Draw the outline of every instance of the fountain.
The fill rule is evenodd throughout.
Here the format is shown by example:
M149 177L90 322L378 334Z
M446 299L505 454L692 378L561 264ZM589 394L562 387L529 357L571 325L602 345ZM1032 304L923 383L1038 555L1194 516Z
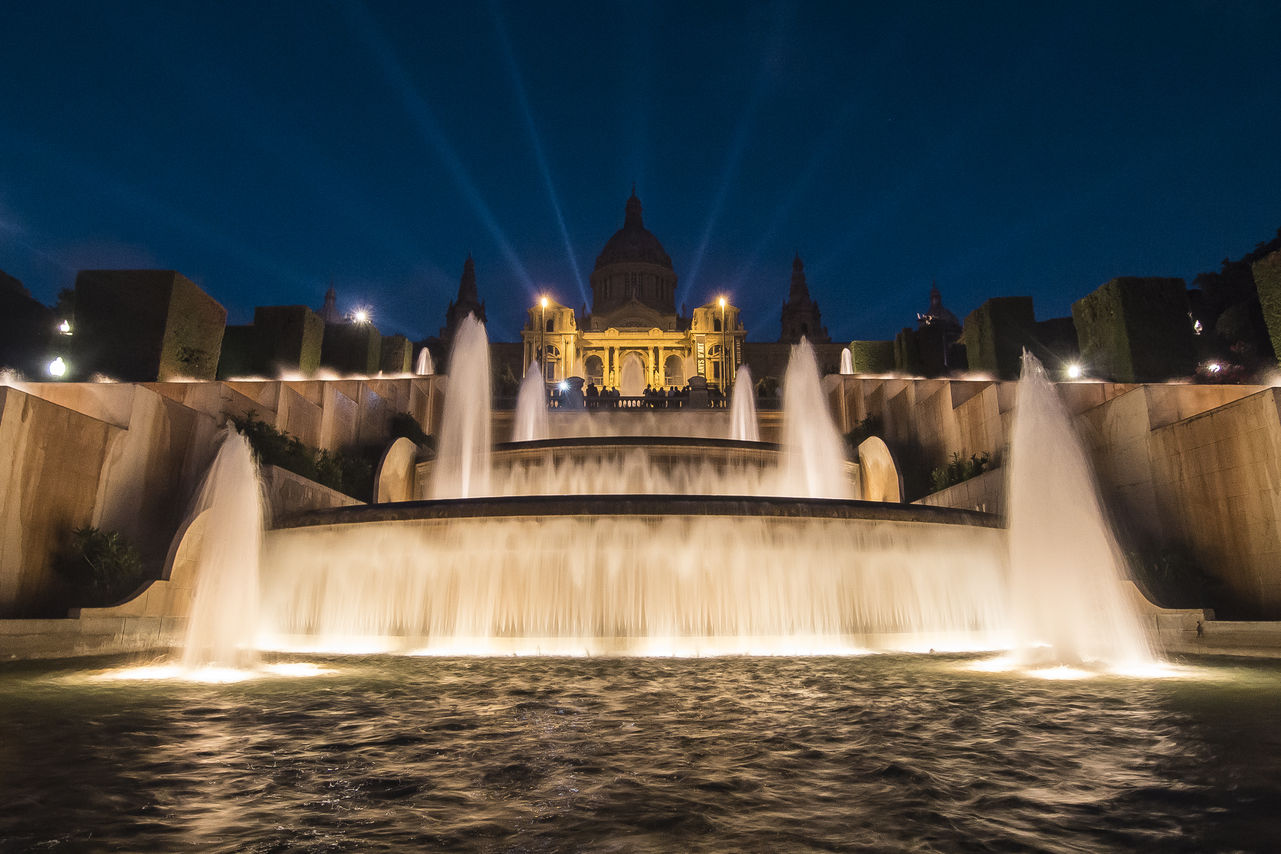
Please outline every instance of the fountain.
M416 359L415 370L415 374L422 376L433 375L435 371L431 354L428 348L422 347L419 352Z
M683 438L674 427L691 414L672 410L658 435L537 439L518 413L517 441L479 457L481 418L488 419L488 389L476 367L484 362L484 328L474 321L461 329L453 351L440 458L420 470L437 500L316 511L286 522L268 538L268 574L264 579L264 631L276 648L302 650L387 650L447 653L669 654L847 652L862 649L992 648L1005 638L1005 537L992 517L965 511L852 501L856 478L828 412L813 351L807 342L795 347L785 378L785 445L756 442L749 372L742 370L734 406L742 420L734 438ZM519 408L529 417L542 384L536 370L528 375ZM556 413L571 424L598 418L597 412Z
M793 347L784 379L784 443L788 457L789 494L841 499L855 497L852 485L843 470L844 452L843 441L832 420L826 396L823 391L814 351L806 338Z
M195 532L194 558L199 569L189 617L182 661L184 668L217 667L243 668L252 666L257 656L255 645L259 624L260 559L264 524L264 505L257 465L248 441L231 427L226 427L219 448L193 503L185 529L189 538Z
M1151 662L1151 652L1122 587L1124 561L1105 518L1086 454L1053 385L1037 358L1024 350L1013 425L1008 489L1011 605L1018 659L1023 664L1101 662L1116 666L1130 667Z
M463 498L490 494L491 408L491 384L488 340L484 325L470 313L458 326L450 354L447 398L441 425L438 457L431 491L435 498Z
M754 390L750 369L744 365L739 368L733 388L731 405L729 438L733 440L759 442L759 426L757 421Z
M850 375L854 374L852 355L850 348L846 347L841 350L840 367L839 371L841 375Z
M547 439L549 434L546 387L542 377L542 371L539 363L536 359L528 367L518 393L512 441L517 442L527 442Z

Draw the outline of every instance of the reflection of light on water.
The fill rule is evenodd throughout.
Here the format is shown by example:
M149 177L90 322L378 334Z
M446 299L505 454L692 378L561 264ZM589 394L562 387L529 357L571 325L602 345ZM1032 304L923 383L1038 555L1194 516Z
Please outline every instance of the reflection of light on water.
M175 664L151 665L106 671L88 677L92 681L160 681L164 680L194 682L209 684L231 684L271 676L297 678L320 676L334 674L336 670L308 662L278 662L251 669L240 669L221 667L204 667L188 669Z
M1022 666L1014 656L999 656L967 663L961 666L966 670L993 673L1018 673L1046 680L1063 681L1115 676L1142 679L1177 678L1205 678L1204 669L1185 666L1178 666L1162 661L1143 662L1127 664L1105 665L1093 669L1089 666L1075 667L1066 665L1050 666Z
M1086 679L1099 674L1086 670L1063 665L1058 666L1028 670L1027 675L1042 679L1058 681Z

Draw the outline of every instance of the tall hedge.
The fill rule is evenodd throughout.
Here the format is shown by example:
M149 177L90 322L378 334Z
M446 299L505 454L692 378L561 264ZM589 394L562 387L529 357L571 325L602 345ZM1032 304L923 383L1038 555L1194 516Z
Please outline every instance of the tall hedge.
M1195 343L1186 288L1182 279L1124 277L1111 280L1073 305L1073 317L1081 348L1081 358L1089 374L1121 382L1148 382L1190 376L1196 367Z
M1281 360L1281 250L1273 252L1254 262L1252 266L1253 278L1275 355Z
M855 374L875 374L886 373L893 370L895 366L895 345L893 341L883 340L855 340L848 345L851 353L853 370Z

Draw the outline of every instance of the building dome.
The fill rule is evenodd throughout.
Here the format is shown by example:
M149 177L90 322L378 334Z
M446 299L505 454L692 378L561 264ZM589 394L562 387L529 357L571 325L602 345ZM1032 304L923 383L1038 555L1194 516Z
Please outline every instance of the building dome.
M658 238L643 226L641 203L634 190L626 203L624 225L610 238L597 258L594 269L599 270L604 266L622 263L646 263L659 265L671 270L674 266Z
M641 203L634 188L626 203L624 225L608 241L598 256L590 280L593 295L592 326L602 328L610 326L633 326L639 323L676 328L675 294L677 279L671 260L658 239L643 224ZM659 321L651 317L654 312L659 316Z

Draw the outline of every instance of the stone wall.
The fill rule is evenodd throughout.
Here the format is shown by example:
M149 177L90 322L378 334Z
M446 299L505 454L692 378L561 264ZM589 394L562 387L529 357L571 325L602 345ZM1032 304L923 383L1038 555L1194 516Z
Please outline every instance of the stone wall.
M0 618L47 613L58 583L52 568L53 554L74 528L89 525L122 533L139 551L152 572L160 566L214 452L216 434L227 415L254 412L262 420L313 445L333 449L386 442L389 419L397 412L410 412L429 433L438 417L441 377L407 378L384 380L157 383L36 383L17 388L0 386ZM293 503L317 500L313 491Z

